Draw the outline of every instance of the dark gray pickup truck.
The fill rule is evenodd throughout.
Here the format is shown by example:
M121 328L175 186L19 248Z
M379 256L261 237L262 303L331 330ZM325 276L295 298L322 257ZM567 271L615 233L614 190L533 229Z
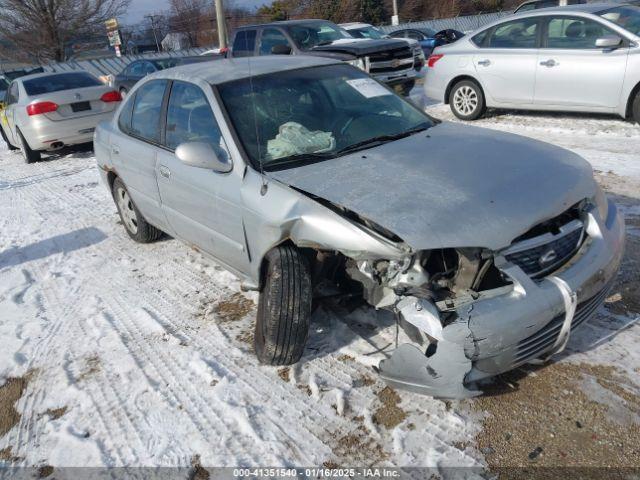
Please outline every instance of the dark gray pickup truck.
M236 29L229 57L259 56L276 54L285 55L306 55L326 57L345 61L362 69L378 80L394 88L407 95L415 84L416 76L413 53L409 45L404 40L386 39L375 40L354 38L344 29L329 21L321 20L293 20L259 25L247 26Z

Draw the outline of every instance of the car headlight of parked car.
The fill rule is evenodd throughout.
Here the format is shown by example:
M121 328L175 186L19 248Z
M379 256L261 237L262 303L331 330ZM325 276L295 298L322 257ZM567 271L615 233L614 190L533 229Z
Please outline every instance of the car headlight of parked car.
M606 221L608 216L608 208L609 210L608 201L606 195L604 191L600 185L596 185L596 193L594 197L594 201L598 210L600 217L603 221Z
M349 64L354 66L364 71L367 71L365 58L358 58L348 62Z

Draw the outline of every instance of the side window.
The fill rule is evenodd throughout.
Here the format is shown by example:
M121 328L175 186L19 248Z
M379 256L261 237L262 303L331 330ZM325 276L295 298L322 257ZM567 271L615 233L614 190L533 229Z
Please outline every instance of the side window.
M148 62L144 62L143 65L142 70L143 68L143 74L146 75L150 74L155 72L156 70L155 66L152 63Z
M423 40L423 36L424 37L421 33L413 31L408 31L406 34L407 38L408 38L420 41Z
M152 142L156 143L160 141L160 124L159 122L162 109L162 103L167 82L164 80L157 80L147 83L136 91L131 120L131 134Z
M13 82L10 87L8 92L7 99L7 104L13 104L18 102L19 96L19 90L17 82Z
M143 74L143 67L142 62L136 62L130 66L128 70L128 75L131 76L142 76Z
M476 45L480 47L484 46L486 40L490 29L488 29L479 33L472 37L472 42Z
M118 125L121 131L127 133L131 133L131 120L132 116L133 106L135 102L135 94L129 96L126 100L126 102L121 111L120 115L118 119Z
M488 48L516 48L521 49L536 48L537 44L537 36L538 20L535 16L534 18L527 18L511 21L495 26L489 42Z
M185 82L175 81L171 89L167 112L165 144L168 148L174 149L180 144L186 142L205 142L211 144L219 153L224 147L220 130L205 94L198 86Z
M571 49L595 49L596 39L614 33L599 23L588 19L572 17L556 17L550 19L548 23L546 45L547 48Z
M276 29L272 28L267 28L262 31L260 43L259 54L262 55L270 55L272 52L272 48L277 45L285 45L290 47L290 43L282 32Z
M234 41L232 51L234 57L252 56L254 54L256 37L256 30L244 30L237 32Z
M388 35L394 38L405 38L406 36L406 32L402 31L394 31L396 32L392 32Z

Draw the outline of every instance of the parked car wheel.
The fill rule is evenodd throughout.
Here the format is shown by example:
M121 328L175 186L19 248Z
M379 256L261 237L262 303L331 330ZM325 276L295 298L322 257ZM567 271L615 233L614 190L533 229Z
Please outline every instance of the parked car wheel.
M135 241L141 243L148 243L156 240L162 235L162 231L153 226L146 221L135 205L128 192L123 182L117 177L113 184L112 193L122 222L129 236Z
M402 92L401 92L403 96L407 97L411 94L410 93L415 86L415 80L413 80L402 85Z
M632 106L632 111L633 119L634 119L636 123L640 124L640 90L636 93Z
M37 151L31 149L28 144L21 132L18 129L17 131L20 143L20 149L24 159L27 164L35 162L41 160L41 152Z
M464 80L457 83L452 89L449 100L451 110L456 117L463 120L474 120L479 118L486 112L486 106L484 96L482 90L478 84L470 80Z
M123 99L128 95L128 91L127 89L123 87L124 88L120 88L119 91L122 98Z
M291 246L281 246L272 250L266 257L267 263L264 282L259 301L254 340L256 355L261 363L272 365L287 365L295 363L301 358L308 336L309 324L312 308L312 288L309 264L301 251Z
M0 126L0 133L2 137L2 138L6 144L8 149L11 150L18 150L18 147L16 147L10 143L4 131L4 128Z

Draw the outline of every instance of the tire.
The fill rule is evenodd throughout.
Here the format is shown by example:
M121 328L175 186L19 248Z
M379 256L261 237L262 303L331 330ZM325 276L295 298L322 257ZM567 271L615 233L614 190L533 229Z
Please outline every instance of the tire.
M415 86L415 79L411 81L406 83L402 85L402 89L401 93L403 97L408 97Z
M290 246L279 246L266 255L267 262L264 283L260 294L254 339L254 346L257 357L261 363L271 365L289 365L297 362L302 356L308 336L312 304L312 284L309 263L300 250Z
M119 91L122 98L124 100L128 94L128 90L125 88L120 88Z
M8 149L12 151L18 150L18 148L11 144L8 139L4 131L4 128L0 126L0 133L2 137L2 138L6 144Z
M153 226L146 221L131 199L123 182L117 177L113 183L112 194L115 202L122 222L128 235L135 241L141 243L149 243L155 241L162 235L162 231Z
M640 124L640 89L637 93L636 91L635 97L632 104L632 117L635 121L636 123Z
M459 82L452 88L449 99L450 108L454 115L461 120L475 120L483 116L486 110L486 105L482 89L476 82L469 80L464 80Z
M20 144L20 149L24 159L27 164L34 163L32 162L40 161L41 157L41 152L32 150L29 146L21 132L17 129L16 129L18 136Z

